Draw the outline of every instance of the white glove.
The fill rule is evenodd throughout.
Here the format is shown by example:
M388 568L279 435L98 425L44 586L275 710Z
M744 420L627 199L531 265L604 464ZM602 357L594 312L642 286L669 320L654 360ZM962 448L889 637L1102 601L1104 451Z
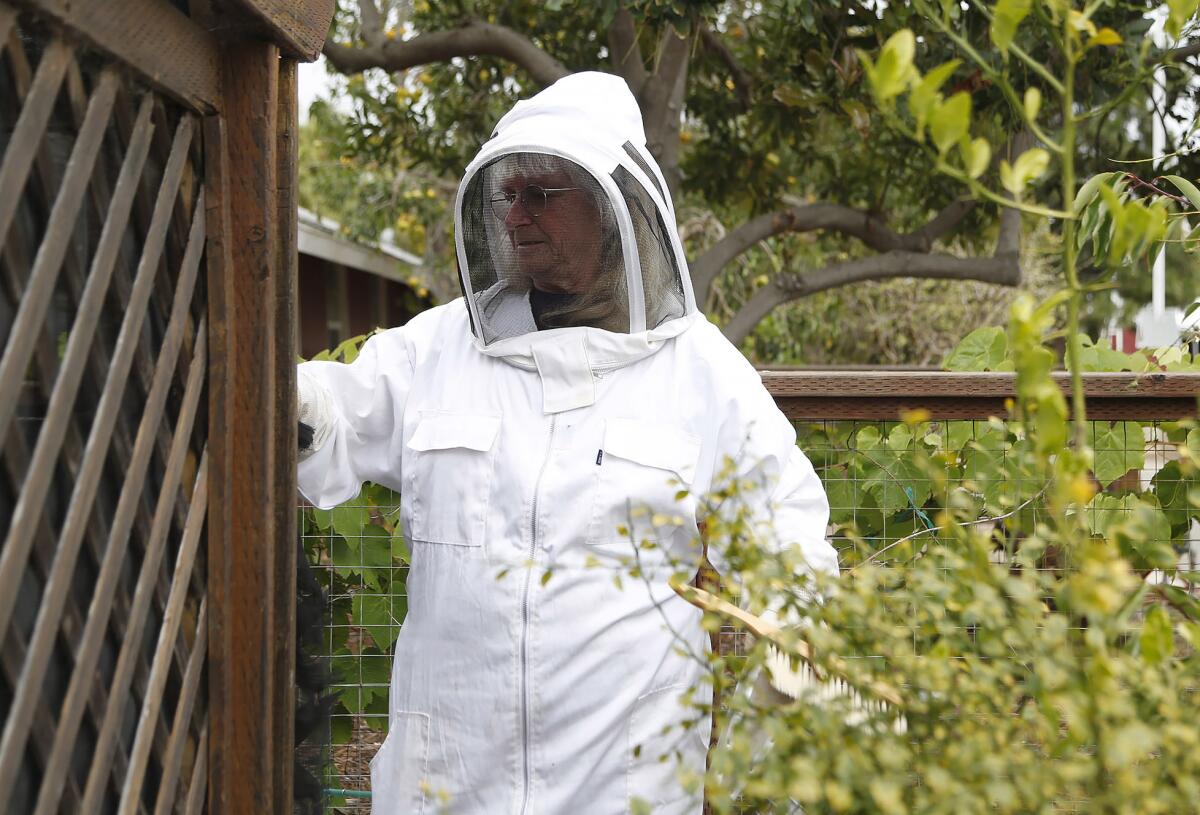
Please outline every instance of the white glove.
M334 425L334 416L332 400L327 390L301 370L297 371L298 408L299 421L311 428L313 432L311 444L300 451L299 455L302 460L320 450L332 433Z

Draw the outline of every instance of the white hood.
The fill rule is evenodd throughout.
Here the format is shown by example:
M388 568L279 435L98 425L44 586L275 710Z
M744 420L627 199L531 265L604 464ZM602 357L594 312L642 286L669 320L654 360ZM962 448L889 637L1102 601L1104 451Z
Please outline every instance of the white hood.
M639 107L623 79L590 71L568 76L530 99L517 103L498 123L493 134L464 172L456 203L456 242L461 279L478 351L540 373L546 394L545 407L548 413L591 404L592 373L625 365L653 353L666 341L687 329L696 319L696 305L672 205L662 173L647 150ZM612 255L602 275L608 286L601 295L619 300L617 324L572 324L539 330L529 304L530 283L514 257L513 236L486 203L500 182L496 177L526 157L557 157L569 165L574 179L586 174L586 187L610 223Z

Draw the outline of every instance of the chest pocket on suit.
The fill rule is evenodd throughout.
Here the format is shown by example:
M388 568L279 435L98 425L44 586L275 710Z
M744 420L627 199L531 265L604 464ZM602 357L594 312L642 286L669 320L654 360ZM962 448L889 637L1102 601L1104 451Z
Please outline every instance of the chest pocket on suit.
M414 541L476 547L483 543L500 417L437 412L422 415L407 446L402 499L410 519L410 532Z
M587 541L592 544L629 543L631 532L635 541L659 541L681 527L668 522L673 518L682 517L684 530L694 529L696 500L694 495L676 496L682 491L690 491L701 449L701 439L672 426L638 420L608 419L605 423L595 502ZM619 531L622 526L627 530L626 535Z

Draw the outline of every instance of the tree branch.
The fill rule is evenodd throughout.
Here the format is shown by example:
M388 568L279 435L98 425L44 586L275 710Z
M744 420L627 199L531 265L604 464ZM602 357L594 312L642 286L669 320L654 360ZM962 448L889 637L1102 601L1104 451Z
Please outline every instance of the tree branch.
M646 70L641 50L638 43L636 27L632 16L625 6L621 3L607 31L609 55L616 73L625 79L635 97L641 94L649 75Z
M739 344L768 313L778 305L828 289L857 282L900 277L917 277L956 280L977 280L995 284L1012 286L1018 284L1021 276L1018 256L1007 253L988 258L963 258L941 254L895 250L878 255L830 265L806 274L781 276L756 291L722 331L734 345Z
M729 69L734 86L734 90L743 110L748 109L751 105L751 91L755 82L750 74L745 70L732 52L718 34L705 24L701 24L699 32L701 43Z
M930 245L939 238L952 232L974 208L977 202L973 199L963 198L952 202L944 208L924 226L917 230L912 234L920 236Z
M730 231L689 266L698 298L702 298L719 273L727 264L762 240L786 232L804 232L824 229L856 237L869 247L878 251L905 250L926 253L931 247L933 239L944 233L932 234L956 217L961 220L963 213L953 204L937 216L921 230L907 234L894 233L877 216L837 204L805 204L754 218ZM937 222L935 230L928 229Z
M384 41L384 20L374 0L358 0L358 5L360 21L360 34L369 47L377 49Z
M1152 61L1156 63L1175 62L1181 62L1200 54L1200 37L1188 44L1160 51L1153 59Z
M510 61L527 71L537 83L546 86L570 73L563 64L533 43L530 39L508 27L472 20L454 29L425 33L404 41L386 41L378 47L355 48L338 44L327 38L323 52L336 70L344 74L358 73L375 67L394 72L421 65L448 60L454 57L494 56Z

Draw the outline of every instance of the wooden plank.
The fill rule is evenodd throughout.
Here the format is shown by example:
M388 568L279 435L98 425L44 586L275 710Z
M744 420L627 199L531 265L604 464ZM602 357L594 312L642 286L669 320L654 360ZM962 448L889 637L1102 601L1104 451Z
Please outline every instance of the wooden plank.
M793 420L822 421L857 420L870 421L898 421L906 411L918 409L927 411L932 420L980 420L1008 415L1007 399L993 396L970 397L912 396L850 397L840 396L820 397L775 396L776 403L785 416ZM1088 420L1111 420L1172 421L1197 415L1197 403L1195 399L1175 397L1154 398L1136 397L1091 397L1087 403Z
M275 613L274 597L276 532L273 512L275 459L275 285L277 277L276 202L276 121L278 113L278 49L272 45L241 43L227 46L223 61L227 91L223 121L226 143L219 174L228 215L220 241L219 267L210 268L210 303L215 341L209 440L213 460L213 503L228 507L210 522L209 570L210 602L210 678L209 809L213 814L281 812L272 798L273 760L288 754L288 746L281 744L273 714L273 696L281 689L274 675Z
M58 92L68 64L72 57L70 48L60 39L56 38L45 49L28 93L24 98L20 115L11 135L0 166L0 244L4 243L22 196L22 192L56 101Z
M153 0L16 0L17 4L33 9L63 25L98 50L127 64L138 72L143 80L198 113L212 113L220 108L219 46L213 36L190 20L171 3Z
M240 0L241 5L265 26L266 39L273 41L288 56L307 62L314 61L320 54L331 24L337 0Z
M226 616L218 611L228 605L228 573L232 563L232 510L228 498L233 454L228 448L228 422L232 412L232 393L228 383L234 352L229 335L231 301L236 283L230 245L228 148L225 122L221 117L213 116L204 119L203 136L207 212L206 259L207 266L209 363L208 388L209 421L208 434L209 471L212 484L207 518L209 622L208 727L207 751L197 757L197 764L206 763L208 812L224 812L222 776L226 773L219 751L212 746L227 739L229 708L227 701L228 644L234 630L226 627Z
M202 596L191 654L184 674L168 743L161 762L161 778L154 809L155 815L169 815L173 808L180 775L183 752L199 690L199 681L207 654L207 596Z
M298 451L295 435L298 421L298 407L296 394L298 238L298 128L297 63L285 57L279 63L279 98L277 121L277 241L278 275L275 288L276 344L274 366L276 418L273 510L275 529L274 604L276 640L274 651L276 685L273 714L282 755L274 764L272 798L281 813L292 813L294 762L286 759L294 750L296 567L297 548L293 543L297 538L295 497L298 493L296 472Z
M771 394L786 397L845 396L893 397L902 396L945 397L965 397L988 396L1005 398L1015 396L1015 374L1007 373L826 371L776 371L764 370L759 373ZM1085 396L1141 397L1155 398L1200 396L1200 374L1170 373L1133 374L1129 373L1084 373ZM1070 386L1070 375L1064 372L1054 372L1053 379L1067 392Z

